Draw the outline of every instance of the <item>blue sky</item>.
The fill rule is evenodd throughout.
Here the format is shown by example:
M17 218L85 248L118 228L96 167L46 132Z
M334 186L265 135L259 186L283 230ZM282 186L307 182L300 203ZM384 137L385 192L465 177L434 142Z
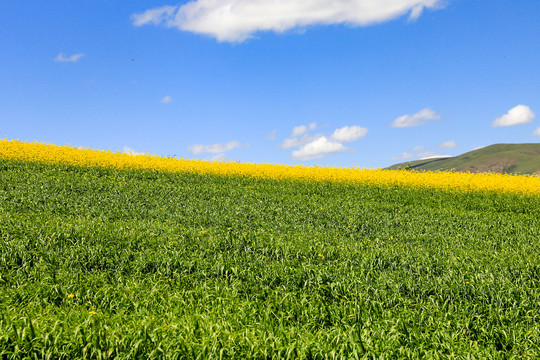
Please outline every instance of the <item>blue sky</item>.
M169 2L165 0L119 2L113 1L6 1L0 3L0 138L42 142L116 151L129 151L179 157L250 162L333 166L384 167L397 162L438 155L455 155L494 143L525 143L540 142L540 1L536 0L338 0L205 0Z

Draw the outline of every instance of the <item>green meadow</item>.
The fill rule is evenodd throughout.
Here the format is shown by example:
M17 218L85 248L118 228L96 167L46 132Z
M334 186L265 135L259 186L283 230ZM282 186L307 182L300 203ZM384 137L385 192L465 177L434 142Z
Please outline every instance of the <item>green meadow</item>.
M0 359L288 359L511 359L540 358L540 197L486 192L452 192L436 190L277 180L63 166L0 160Z

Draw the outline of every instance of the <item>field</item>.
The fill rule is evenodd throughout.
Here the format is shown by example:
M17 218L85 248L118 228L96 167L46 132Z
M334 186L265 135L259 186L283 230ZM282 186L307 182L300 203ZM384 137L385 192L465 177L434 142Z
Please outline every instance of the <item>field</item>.
M0 359L146 358L206 359L211 358L389 359L404 358L539 358L540 354L540 188L539 178L501 177L509 182L522 180L529 192L439 188L389 183L333 181L307 181L293 177L278 178L196 172L155 171L150 168L110 168L18 159L5 155L0 156Z
M405 169L430 171L445 170L451 170L465 172L486 172L540 175L540 143L531 143L527 144L496 144L478 149L450 158L440 158L411 161L393 165L388 169Z

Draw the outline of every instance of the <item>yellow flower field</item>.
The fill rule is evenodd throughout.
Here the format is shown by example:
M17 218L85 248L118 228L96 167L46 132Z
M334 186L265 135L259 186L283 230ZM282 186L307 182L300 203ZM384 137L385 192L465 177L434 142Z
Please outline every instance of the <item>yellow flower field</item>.
M22 142L15 140L0 140L0 158L5 159L43 162L43 163L106 167L129 169L144 169L168 172L186 172L223 175L234 175L270 179L296 179L306 181L326 181L352 183L361 183L388 186L394 185L420 187L440 188L459 191L476 190L499 191L535 195L540 194L540 177L485 173L481 174L445 172L416 172L404 170L392 170L370 169L291 166L268 164L253 164L230 162L215 162L169 158L147 155L136 155L47 144Z

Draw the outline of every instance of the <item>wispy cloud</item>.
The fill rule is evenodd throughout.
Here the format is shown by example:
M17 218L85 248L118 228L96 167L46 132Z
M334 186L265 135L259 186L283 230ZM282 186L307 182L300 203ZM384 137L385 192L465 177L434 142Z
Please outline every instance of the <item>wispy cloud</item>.
M405 151L401 154L397 156L392 156L390 159L394 161L422 160L434 158L438 158L451 157L451 155L438 153L433 151L426 150L426 147L422 146L416 146L415 148L409 149ZM449 145L445 148L450 148L451 143L456 143L452 141L449 141L444 143L437 145L437 147L445 147L443 145Z
M160 101L162 103L169 103L173 100L172 99L171 97L167 95L168 96L163 97Z
M241 42L254 36L256 32L267 31L282 33L291 29L308 27L314 25L346 24L353 26L363 26L388 21L409 13L409 20L413 21L419 18L425 8L433 9L442 6L443 0L340 0L336 1L308 0L195 0L180 6L163 6L147 10L141 13L132 15L131 20L135 26L141 26L147 24L160 25L185 31L207 35L215 38L219 41L232 42Z
M532 122L535 117L534 113L528 106L522 105L517 105L511 109L504 115L496 119L492 124L493 127L503 127L529 123Z
M442 148L454 148L458 146L457 142L453 140L449 141L447 141L437 145L437 147Z
M540 138L540 127L538 127L535 131L534 129L533 135L539 136Z
M135 156L138 155L146 155L146 153L144 153L138 152L134 150L127 146L124 146L123 149L123 153Z
M54 60L58 62L76 62L86 55L84 53L80 53L69 56L65 56L65 54L63 53L59 53Z
M265 136L265 139L268 140L275 140L276 138L277 131L275 128L274 130L270 132L270 133Z
M390 124L392 127L396 127L400 128L405 127L413 127L425 124L429 121L436 120L440 120L440 115L436 113L436 112L429 108L426 108L414 114L410 115L404 115L397 118Z
M404 152L400 155L391 157L392 162L393 161L397 161L418 160L423 160L435 158L443 158L452 157L451 155L445 154L440 154L430 151L426 151L424 152L415 152L417 153Z
M137 26L141 26L146 24L150 24L157 25L163 23L167 26L170 27L174 26L174 18L175 14L179 7L177 6L163 6L156 8L147 10L140 14L134 14L131 18L133 25Z
M197 144L189 146L188 149L193 155L214 154L207 160L214 161L225 161L225 153L237 148L249 146L249 144L242 144L237 141L231 141L226 143L218 143L209 145Z
M226 160L226 157L224 153L219 153L214 155L208 160L213 161L215 161L222 162Z
M205 154L209 153L213 154L222 153L229 151L242 146L238 141L232 141L225 143L218 143L210 145L194 144L187 149L195 155Z

